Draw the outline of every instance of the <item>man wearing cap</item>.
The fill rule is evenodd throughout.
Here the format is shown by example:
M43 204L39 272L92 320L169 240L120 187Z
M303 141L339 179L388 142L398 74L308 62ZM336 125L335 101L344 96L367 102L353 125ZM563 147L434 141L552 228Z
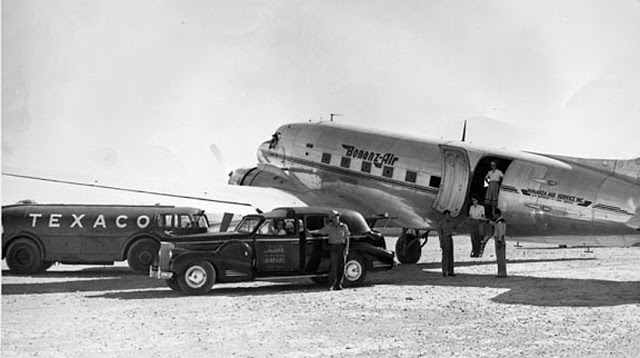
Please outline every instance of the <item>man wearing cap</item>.
M348 251L349 240L350 232L346 224L340 222L340 212L333 210L330 215L330 222L320 229L315 232L315 233L323 235L328 235L328 239L330 248L330 264L331 264L329 276L331 285L330 290L341 290L344 274L344 270L345 262Z

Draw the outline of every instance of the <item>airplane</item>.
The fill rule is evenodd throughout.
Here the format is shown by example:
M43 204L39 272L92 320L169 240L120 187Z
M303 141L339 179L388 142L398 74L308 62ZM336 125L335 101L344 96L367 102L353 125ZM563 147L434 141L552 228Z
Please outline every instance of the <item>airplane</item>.
M462 140L440 140L327 121L284 124L269 139L258 146L256 167L235 169L231 173L227 184L281 189L309 205L344 207L356 210L368 217L385 213L390 219L389 225L403 228L396 245L396 253L401 264L418 262L423 247L445 210L449 210L456 223L461 225L467 219L471 196L478 196L482 201L486 189L484 179L493 160L504 174L500 187L497 206L508 224L507 234L511 240L578 246L640 246L640 158L627 160L591 159L533 153L472 144Z

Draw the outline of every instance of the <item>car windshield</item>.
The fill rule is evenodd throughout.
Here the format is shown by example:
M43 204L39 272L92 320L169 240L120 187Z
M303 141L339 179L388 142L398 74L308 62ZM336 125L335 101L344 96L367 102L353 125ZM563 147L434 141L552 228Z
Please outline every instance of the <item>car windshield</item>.
M250 233L254 231L254 230L260 222L262 218L256 217L246 217L239 223L235 229L235 232L242 233Z

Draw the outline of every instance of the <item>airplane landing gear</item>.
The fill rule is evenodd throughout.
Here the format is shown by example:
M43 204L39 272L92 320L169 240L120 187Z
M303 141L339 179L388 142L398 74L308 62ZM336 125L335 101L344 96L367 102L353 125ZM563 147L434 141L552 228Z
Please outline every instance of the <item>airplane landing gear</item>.
M417 263L421 256L421 249L427 242L429 230L427 230L422 233L417 229L412 229L404 228L396 243L396 255L400 263L406 264L411 263Z

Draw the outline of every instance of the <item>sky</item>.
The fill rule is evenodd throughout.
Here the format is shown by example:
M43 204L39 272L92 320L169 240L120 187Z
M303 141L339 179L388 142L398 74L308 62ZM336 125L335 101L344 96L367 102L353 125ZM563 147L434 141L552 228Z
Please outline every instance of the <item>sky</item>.
M163 191L170 191L233 200L239 195L225 185L230 169L256 166L256 147L284 123L329 119L330 113L341 114L336 121L437 138L460 139L464 120L468 120L467 140L474 143L538 152L596 158L639 158L640 152L640 0L466 1L458 0L264 1L70 0L2 0L2 171ZM24 199L45 200L111 200L116 194L97 195L95 189L52 189L49 184L2 177L2 203Z

